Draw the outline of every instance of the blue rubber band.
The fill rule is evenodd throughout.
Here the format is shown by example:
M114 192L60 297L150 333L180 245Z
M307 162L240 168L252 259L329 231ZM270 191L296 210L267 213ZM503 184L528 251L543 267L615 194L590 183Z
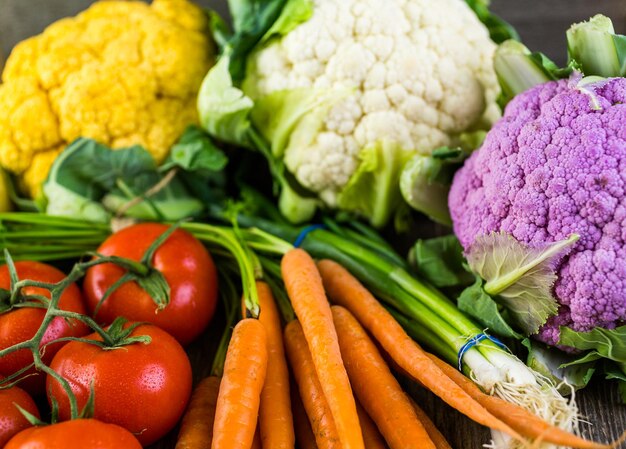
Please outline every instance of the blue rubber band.
M505 344L495 337L489 335L485 333L481 333L469 339L460 349L458 353L458 367L459 371L462 371L462 361L464 356L468 350L475 346L479 343L484 340L489 340L500 347L508 352L510 352L509 348Z
M300 233L297 237L293 243L294 247L299 247L310 232L311 232L318 229L324 229L328 227L324 224L314 224L312 225L306 226Z

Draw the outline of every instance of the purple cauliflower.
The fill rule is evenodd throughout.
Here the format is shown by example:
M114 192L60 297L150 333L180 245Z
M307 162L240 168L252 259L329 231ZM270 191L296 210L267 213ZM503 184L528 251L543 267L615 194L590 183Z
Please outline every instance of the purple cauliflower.
M501 230L508 233L522 243L532 246L563 240L573 233L580 234L580 239L558 266L554 294L560 305L558 315L550 318L536 337L549 344L557 344L559 337L559 326L566 325L578 331L587 331L595 327L612 328L626 320L626 78L612 78L580 89L575 80L564 80L545 83L520 94L509 103L502 118L488 134L481 148L473 154L456 174L449 196L449 205L455 233L466 251L478 236Z

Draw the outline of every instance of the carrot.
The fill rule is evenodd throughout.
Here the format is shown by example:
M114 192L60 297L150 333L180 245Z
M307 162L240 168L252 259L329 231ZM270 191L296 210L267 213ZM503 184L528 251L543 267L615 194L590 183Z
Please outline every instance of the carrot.
M254 436L253 441L251 447L250 445L250 449L261 449L263 448L261 440L259 428L259 424L258 423L254 434Z
M411 403L416 414L418 418L428 433L436 448L439 449L452 449L448 442L426 413L422 410L412 398L410 398Z
M281 262L281 269L286 289L296 314L301 324L315 367L316 372L333 418L343 449L364 449L364 445L354 399L341 355L329 305L319 273L313 260L307 252L296 248L286 253Z
M266 283L257 282L260 310L259 321L263 324L267 334L268 354L268 362L266 379L261 394L261 399L259 413L259 426L261 442L264 448L281 449L294 449L295 439L289 389L289 373L284 351L281 320L279 313L270 288Z
M213 427L215 416L215 411L220 383L220 378L216 376L207 376L196 387L192 395L186 412L181 422L178 438L175 449L210 449L213 435Z
M237 310L235 300L238 294L234 285L229 277L220 276L220 293L226 309L226 325L215 354L209 376L200 381L194 390L182 421L175 449L211 449L213 430L218 394L224 367L224 362L231 334L231 327L236 320Z
M291 397L293 416L294 428L299 449L318 449L316 444L315 437L311 428L308 417L305 410L297 388L291 388Z
M557 427L551 425L522 407L510 403L497 397L485 394L469 379L456 369L432 354L427 354L444 373L472 397L494 415L517 430L521 434L534 439L540 439L546 443L581 449L598 449L615 447L614 444L603 444L590 441L577 436Z
M323 260L317 264L325 287L332 301L347 308L381 345L394 361L413 378L417 380L451 406L480 424L506 433L517 439L522 440L521 436L509 426L494 416L441 371L439 367L427 356L425 351L407 335L403 329L391 315L358 280L339 264L329 260Z
M356 405L365 446L366 449L387 449L387 445L384 440L379 430L375 424L359 402L357 400Z
M265 378L268 358L266 333L262 324L257 319L243 319L235 326L228 349L216 407L213 435L212 449L249 449L252 444L256 427L261 392Z
M351 383L358 399L369 415L374 421L391 449L436 449L427 432L418 419L408 397L404 392L386 364L375 345L353 315L343 307L333 305L332 313L338 336L339 343Z
M309 420L312 431L315 437L316 444L319 449L341 449L339 437L326 399L323 393L301 325L298 321L292 321L285 327L284 336L286 353L299 390L303 405Z

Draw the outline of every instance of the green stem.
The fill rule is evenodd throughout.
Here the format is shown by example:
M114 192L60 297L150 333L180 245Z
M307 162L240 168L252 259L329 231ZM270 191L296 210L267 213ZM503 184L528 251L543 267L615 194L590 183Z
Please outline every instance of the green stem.
M422 327L418 327L414 322L400 313L388 307L388 310L394 317L397 321L413 339L421 341L424 345L433 350L451 364L456 365L457 361L457 353L438 336L434 333Z
M536 257L526 264L502 276L499 276L492 280L485 283L484 288L485 292L491 296L495 296L499 294L516 283L531 270L558 255L568 246L579 240L580 236L577 234L571 234L568 238L551 244L539 257Z
M232 331L236 318L238 309L237 305L239 301L237 291L229 276L221 276L222 293L221 294L225 308L226 316L226 325L215 354L210 373L211 376L216 376L221 377L223 374L225 360Z
M91 328L102 338L104 343L106 347L111 347L115 346L115 342L111 338L107 332L102 328L90 317L79 313L62 310L59 309L52 312L54 316L56 316L71 319L75 319L81 321Z
M265 275L264 279L270 287L272 291L282 318L286 324L296 319L295 313L287 295L286 296L284 285L282 281L282 275L279 263L271 259L263 257L259 257L264 268Z
M93 222L88 222L84 220L65 217L61 217L39 213L21 212L5 212L0 214L0 221L5 226L10 223L14 223L34 225L40 225L45 228L50 228L59 227L65 229L69 228L97 230L111 232L108 224Z
M237 262L240 272L245 300L247 309L251 312L254 317L258 317L259 312L258 295L256 288L256 275L254 263L251 261L249 251L241 243L232 229L215 226L207 224L193 223L182 223L181 227L190 232L201 241L211 243L222 247L228 250L233 256Z
M572 25L567 32L568 53L570 58L581 64L583 71L586 76L594 75L604 77L618 77L626 75L626 37L616 34L611 19L605 16L598 14L587 22L583 22Z
M82 321L100 335L105 343L114 343L100 326L91 318L81 314L60 309L59 304L61 296L68 287L83 277L88 269L99 264L114 262L109 258L104 256L84 262L75 264L68 275L58 283L49 283L25 279L17 282L11 286L11 300L16 301L21 294L21 290L28 287L42 288L49 291L50 297L46 312L38 329L33 337L10 347L0 350L0 359L11 353L21 350L28 350L32 353L33 365L36 369L49 375L59 382L68 397L70 408L70 417L75 420L79 415L77 401L68 382L57 373L46 365L42 360L41 349L43 338L52 321L58 317L66 319L76 319Z

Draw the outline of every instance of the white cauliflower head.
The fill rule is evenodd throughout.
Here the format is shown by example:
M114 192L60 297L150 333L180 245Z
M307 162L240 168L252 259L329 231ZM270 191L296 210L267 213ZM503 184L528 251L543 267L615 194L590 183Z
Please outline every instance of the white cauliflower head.
M328 205L356 211L367 216L377 226L385 223L399 200L398 177L402 164L414 153L428 154L437 147L453 144L459 135L483 123L487 125L500 115L496 100L499 90L492 62L495 47L487 29L463 0L314 0L307 2L312 8L311 17L284 32L276 33L261 42L248 58L246 76L241 89L261 111L252 111L252 123L271 143L274 156L283 157L287 168L302 186L320 196ZM278 118L264 118L263 114L278 115L283 123L277 123ZM293 106L298 99L302 104Z

